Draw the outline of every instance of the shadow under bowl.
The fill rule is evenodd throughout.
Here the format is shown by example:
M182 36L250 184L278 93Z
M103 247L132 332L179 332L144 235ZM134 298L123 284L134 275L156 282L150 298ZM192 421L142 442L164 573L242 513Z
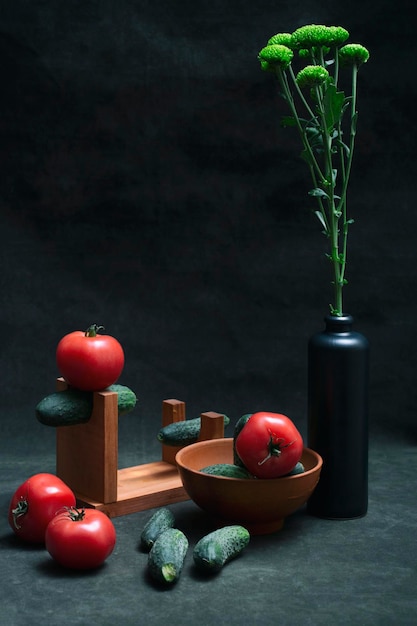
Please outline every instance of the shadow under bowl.
M198 470L210 465L222 463L233 464L233 438L220 438L195 443L184 447L176 455L177 466L185 490L194 503L222 524L239 524L247 528L251 534L268 534L281 530L285 518L304 505L313 492L319 480L322 464L322 456L308 448L304 448L301 460L305 469L304 473L272 479L244 479L219 476L204 473Z

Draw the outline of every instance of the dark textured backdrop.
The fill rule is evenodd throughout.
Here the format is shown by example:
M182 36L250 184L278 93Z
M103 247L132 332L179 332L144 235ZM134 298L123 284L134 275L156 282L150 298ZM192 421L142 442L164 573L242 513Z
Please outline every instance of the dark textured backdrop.
M122 463L135 464L160 457L155 435L159 427L161 400L172 396L186 401L190 418L209 409L228 413L232 419L260 408L286 412L306 432L306 349L308 337L321 328L331 298L329 269L323 256L326 248L307 193L311 185L292 133L279 128L281 106L272 77L260 71L257 53L271 35L311 22L344 25L352 39L368 47L372 58L359 74L359 126L349 205L356 224L351 228L346 307L371 342L371 441L414 445L417 353L415 239L417 221L415 207L415 77L416 39L410 1L351 2L270 0L152 1L118 0L61 2L0 1L0 157L1 281L0 334L2 373L0 391L0 449L9 482L2 487L5 503L11 489L10 477L21 483L28 472L54 468L54 431L36 422L34 405L54 389L56 344L63 334L97 321L120 340L126 351L126 366L120 382L133 387L139 398L137 410L120 423L120 452Z
M311 22L342 23L372 54L359 79L359 131L350 195L351 212L356 221L351 230L346 308L372 342L372 426L401 436L414 419L416 350L414 237L416 222L414 203L415 86L409 65L417 48L408 12L382 1L376 14L371 3L301 2L227 2L71 2L63 4L47 1L3 3L0 34L2 96L0 102L1 155L2 285L1 327L3 375L1 406L21 409L18 425L5 408L1 429L18 434L23 421L28 432L42 436L29 408L53 386L56 373L53 351L61 335L96 321L121 340L127 359L122 381L136 389L144 415L158 411L162 397L178 397L187 401L194 412L211 408L235 415L261 407L279 408L303 423L305 412L305 352L308 336L320 328L331 297L329 268L322 256L327 249L307 194L311 184L292 133L278 127L282 109L272 77L261 72L256 56L270 35Z

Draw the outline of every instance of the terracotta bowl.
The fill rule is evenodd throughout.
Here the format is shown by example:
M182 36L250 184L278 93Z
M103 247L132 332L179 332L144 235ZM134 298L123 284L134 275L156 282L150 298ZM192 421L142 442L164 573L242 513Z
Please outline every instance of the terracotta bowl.
M175 455L180 476L185 490L191 499L202 509L211 515L220 524L239 524L245 526L251 534L268 534L282 529L285 518L301 507L308 499L314 490L319 480L322 464L322 459L319 454L308 448L304 448L301 460L305 468L305 473L274 479L240 479L216 476L203 473L199 470L209 465L220 463L233 463L233 438L221 438L194 443L184 447Z

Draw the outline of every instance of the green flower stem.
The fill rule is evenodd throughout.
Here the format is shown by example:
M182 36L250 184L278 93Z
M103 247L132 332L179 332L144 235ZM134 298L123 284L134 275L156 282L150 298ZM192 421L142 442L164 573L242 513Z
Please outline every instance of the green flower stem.
M280 92L290 108L291 115L284 118L284 125L294 127L301 138L302 150L301 156L308 165L314 187L308 194L316 198L318 208L315 212L329 241L329 252L325 255L331 261L334 295L334 304L330 306L331 313L338 316L343 315L343 288L346 283L347 240L350 224L354 221L347 216L347 194L352 165L356 131L357 112L356 108L358 67L369 60L369 51L360 44L346 44L349 34L343 27L311 24L299 28L293 33L276 33L258 55L263 71L275 71L280 87ZM339 70L347 67L352 68L352 94L348 96L338 88ZM293 63L305 63L297 73L293 70ZM350 119L347 111L350 107ZM298 109L304 114L299 115Z
M345 273L347 258L347 243L349 226L349 222L347 218L347 190L351 172L355 142L357 113L356 109L357 91L357 83L358 67L356 63L352 67L352 84L351 107L350 134L349 153L346 166L343 177L344 183L340 202L342 207L343 215L342 244L344 262L342 268L341 279L344 283L345 277Z
M324 185L326 179L317 160L305 130L301 124L300 119L288 81L287 75L281 68L277 68L277 76L279 80L281 88L290 107L299 134L304 148L307 152L309 157L308 162L310 173L314 186ZM295 89L311 120L314 120L315 116L297 83L295 75L291 66L288 69ZM324 208L322 198L317 198L321 215L323 220L324 230L327 235L331 232L331 228L326 211Z
M312 120L315 118L315 115L307 101L302 91L299 87L295 76L294 71L291 65L290 65L288 69L289 72L296 91L308 114Z
M338 51L337 47L334 51L334 71L333 73L334 83L336 87L338 86L339 70L339 58Z
M335 182L333 174L332 139L327 126L325 112L323 104L323 90L321 86L316 86L316 98L321 119L321 125L323 137L326 186L325 190L328 196L329 227L329 233L331 241L331 252L330 259L332 263L335 304L333 312L337 315L342 315L342 296L343 280L341 276L342 266L344 261L339 252L339 225L340 211L336 208L335 201Z
M291 90L289 87L286 74L278 67L277 72L278 78L286 99L289 105L295 121L297 129L302 140L303 146L308 153L311 165L310 170L312 174L314 183L317 184L317 176L322 185L324 183L325 179L310 144L306 134L301 124L297 109L293 98ZM314 118L314 115L306 102L308 110ZM296 84L295 77L294 78L295 85Z

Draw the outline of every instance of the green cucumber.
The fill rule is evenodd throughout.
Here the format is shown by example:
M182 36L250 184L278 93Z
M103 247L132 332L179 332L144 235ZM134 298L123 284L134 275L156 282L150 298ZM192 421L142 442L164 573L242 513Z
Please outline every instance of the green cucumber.
M159 535L148 554L148 570L151 576L155 581L167 584L174 584L179 579L184 563L189 544L188 540L184 533L178 529L174 528L168 528Z
M232 525L220 528L212 532L200 539L194 547L193 554L193 559L196 566L201 570L208 572L217 572L227 563L232 559L239 555L244 548L248 545L250 538L249 530L239 525Z
M158 431L157 439L162 443L169 446L185 446L197 442L200 433L201 423L201 417L193 419L179 421L167 425ZM230 419L225 415L223 415L225 428L230 423Z
M81 391L73 389L69 389L64 391L52 393L39 402L35 409L37 419L43 424L54 427L78 424L87 422L91 416L93 408L93 394L89 392Z
M289 473L284 476L290 476L299 474L304 473L305 469L303 464L299 461Z
M91 416L93 408L93 392L83 391L71 388L63 391L55 392L47 396L40 401L36 407L35 411L38 421L45 425L56 427L73 425L88 422ZM104 391L115 391L118 395L118 415L124 415L134 409L137 399L135 393L127 387L122 385L113 384Z
M145 525L141 534L141 544L144 549L149 551L151 549L157 538L166 529L174 527L175 521L173 513L167 508L164 507L157 510L151 517Z
M118 413L119 417L127 414L131 412L135 408L137 401L137 397L135 393L128 387L124 385L118 384L114 384L110 386L104 391L110 391L118 393Z
M236 440L243 428L249 420L252 414L248 413L241 416L235 425L233 437L233 460L234 464L239 466L245 468L244 464L237 453L236 448Z
M200 471L207 474L226 477L232 478L247 479L252 479L253 477L246 469L246 468L232 464L222 463L215 464L202 468Z

